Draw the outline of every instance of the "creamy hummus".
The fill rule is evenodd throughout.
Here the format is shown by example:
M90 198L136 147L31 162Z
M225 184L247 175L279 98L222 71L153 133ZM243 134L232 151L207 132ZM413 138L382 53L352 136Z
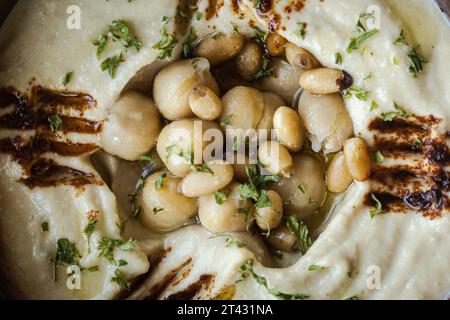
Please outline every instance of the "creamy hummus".
M425 211L421 205L397 208L395 201L386 212L371 219L367 195L373 192L404 192L410 187L408 178L390 181L374 178L368 181L355 183L316 218L306 222L314 231L315 242L303 257L288 257L280 268L258 237L247 234L235 234L247 247L228 247L223 237L215 237L199 225L190 225L168 234L151 233L133 218L127 222L122 238L120 224L127 219L130 210L127 196L140 174L140 167L99 153L92 162L89 153L66 155L55 153L50 147L41 154L42 158L89 175L90 184L71 183L47 187L17 182L28 175L10 153L0 153L0 251L2 288L8 297L47 299L108 299L117 297L140 298L275 299L268 288L313 299L445 299L450 289L450 249L450 216L448 211L448 153L439 162L426 148L411 155L386 157L383 168L400 164L420 167L425 173L417 177L432 189L432 173L439 169L447 185L442 191L441 204L432 199ZM203 18L191 20L199 38L212 32L232 33L235 24L243 35L253 36L255 25L262 30L272 29L290 41L308 50L325 66L336 67L336 52L343 56L340 67L352 75L355 85L371 92L366 102L353 97L345 100L357 136L361 136L374 148L390 148L374 137L390 133L373 125L373 120L383 113L392 111L394 101L417 118L432 116L439 120L425 122L426 137L440 142L448 148L450 111L450 63L450 28L432 1L319 0L275 1L271 10L264 14L255 9L253 1L200 1L196 5ZM157 60L158 50L151 48L160 40L161 18L177 15L177 1L164 1L164 5L142 1L68 1L20 0L0 31L0 88L11 88L25 96L34 97L33 86L84 93L96 101L82 112L71 104L71 115L101 123L125 87L151 93L148 83L168 60ZM114 19L127 20L142 43L140 52L129 50L114 79L100 70L92 40L97 38ZM116 275L117 266L94 250L90 251L85 231L91 210L104 217L88 240L98 244L104 236L113 239L137 239L137 245L130 250L115 250L114 260L126 259L129 265L121 267L122 276L130 281L145 274L127 295L116 282L109 281ZM69 238L81 253L80 266L99 268L96 272L82 271L81 290L67 290L65 268L57 268L58 281L54 281L56 242L62 238ZM376 11L379 32L363 43L361 50L345 53L360 15L368 10ZM429 62L416 79L408 71L407 48L393 44L403 28L412 42L421 44L421 51ZM98 134L70 132L61 137L77 144L100 146ZM34 136L39 129L4 128L0 129L0 139ZM66 27L67 9L71 4L80 8L81 28L72 30ZM167 25L167 32L176 32L179 39L171 59L177 59L182 49L183 30L173 18ZM252 272L241 282L242 267L250 259L254 260ZM69 70L75 75L67 87L60 82ZM12 111L12 106L1 102L0 117ZM304 38L297 36L299 22L306 26ZM255 275L266 278L267 288L255 281ZM113 46L105 48L109 54L120 54ZM42 231L44 221L50 226L47 232ZM320 266L319 270L311 270L311 265ZM378 108L372 108L374 100Z

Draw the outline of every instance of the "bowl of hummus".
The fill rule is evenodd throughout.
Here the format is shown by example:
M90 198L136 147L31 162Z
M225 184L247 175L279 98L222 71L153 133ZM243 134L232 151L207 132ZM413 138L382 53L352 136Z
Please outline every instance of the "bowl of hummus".
M269 300L448 299L450 284L449 148L450 144L450 32L447 1L391 0L238 0L170 0L161 5L153 1L19 0L13 7L0 28L0 289L3 299L56 299Z

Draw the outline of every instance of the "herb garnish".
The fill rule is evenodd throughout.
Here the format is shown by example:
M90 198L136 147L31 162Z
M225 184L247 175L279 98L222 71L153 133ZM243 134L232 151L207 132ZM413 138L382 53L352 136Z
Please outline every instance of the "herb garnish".
M115 272L115 276L111 278L111 282L115 282L116 283L123 288L127 290L130 290L131 288L131 284L125 280L124 276L122 274L119 269L116 269Z
M264 44L267 37L267 33L264 32L257 27L253 27L254 33L254 38L255 42L262 44Z
M74 72L72 71L68 72L67 72L64 77L62 81L62 84L65 86L70 83L71 80L73 76Z
M215 200L217 204L221 205L227 200L230 193L230 190L225 190L227 191L216 191L215 194Z
M287 225L290 231L294 236L296 238L299 249L302 254L305 254L312 244L312 240L309 236L309 232L307 227L295 216L288 216L286 219Z
M304 38L305 40L306 32L306 28L307 24L303 22L297 22L298 30L297 30L293 32L294 34L295 35L303 40Z
M53 114L48 118L48 122L49 120L51 130L56 133L56 132L60 130L63 124L63 122L61 118L58 114Z
M342 64L343 60L341 53L337 52L335 55L335 64L340 65Z
M163 188L164 180L167 176L167 173L162 173L158 179L159 180L155 181L155 186L156 190L159 190Z
M66 238L60 238L57 242L57 247L55 259L55 266L74 265L78 265L80 260L81 256L75 244L71 242Z
M353 86L346 90L345 91L343 97L345 98L349 98L353 96L362 101L367 101L369 97L370 92L367 90L365 90L356 86Z
M162 208L154 207L152 210L155 215L162 211L164 211L164 208Z
M396 40L394 42L395 45L404 45L409 47L409 51L407 55L410 61L410 65L408 69L408 70L412 75L415 78L419 77L418 76L420 72L421 73L423 69L423 65L428 62L420 53L419 51L420 45L419 45L412 47L406 38L404 34L404 30L401 30L400 34Z
M46 221L45 221L41 223L41 228L42 232L48 232L49 230L49 223Z
M105 47L107 42L108 38L105 34L101 34L98 39L91 42L94 46L98 46L97 47L96 55L98 59L99 58Z
M96 229L97 221L99 221L95 219L95 220L90 221L86 226L84 230L85 235L86 234L88 241L88 252L89 254L91 250L90 245L90 240L91 236L94 232Z
M382 120L390 122L391 121L396 117L398 116L400 117L407 118L411 116L412 115L404 110L404 109L397 105L398 104L394 102L394 107L395 111L384 113L381 114L380 117Z
M231 126L232 126L233 123L232 122L233 115L231 114L228 115L227 114L221 122L220 121L220 126L224 127Z
M307 190L305 185L304 184L300 184L299 186L298 184L298 189L304 194L306 193L306 189Z
M309 298L309 295L301 294L297 293L293 294L284 293L274 288L269 287L266 278L261 276L254 272L253 267L253 260L248 260L240 267L239 271L241 275L241 279L236 282L244 281L250 274L256 281L256 282L266 288L267 292L277 298L283 300L303 300Z
M376 29L373 29L367 32L367 28L363 25L363 20L373 16L373 14L362 13L360 16L357 23L356 32L359 34L356 36L351 38L348 46L346 50L348 54L349 52L350 54L353 50L357 50L361 44L369 38L376 34L380 30Z
M112 56L108 58L101 63L100 67L102 71L107 71L111 78L114 79L116 74L116 71L120 64L125 61L123 58L123 56L121 52L120 55L118 55Z
M143 44L135 37L132 37L129 27L124 21L120 20L116 20L112 22L109 28L109 31L112 37L113 41L119 42L126 51L131 47L135 48L138 53Z
M383 213L381 212L383 212L382 208L382 204L381 203L372 192L371 197L372 199L375 203L375 208L374 210L370 210L370 216L372 220L376 215Z
M380 151L378 150L375 152L374 159L376 163L380 163L384 161L384 157Z
M198 172L211 173L209 174L214 175L214 173L213 171L207 164L203 163L200 165L191 165L191 170L194 172Z
M312 271L313 272L317 271L321 271L325 269L326 267L318 265L312 264L314 265L310 265L308 268L308 271Z
M136 241L132 241L124 242L123 240L117 239L106 238L102 238L97 248L100 252L98 257L102 256L107 259L110 263L117 265L119 265L119 262L114 259L114 251L116 248L120 250L127 251L132 249L136 247Z
M220 237L225 237L226 244L226 248L236 246L234 247L241 248L246 247L246 244L243 242L235 238L231 235L226 233L221 233L223 234L217 234L213 236L209 237L209 239Z
M176 36L168 33L166 29L166 25L170 20L171 19L165 16L164 16L162 20L163 21L163 25L160 30L161 38L161 40L152 47L155 49L161 50L157 58L161 60L163 59L170 58L177 42Z
M195 32L193 27L191 26L189 29L189 31L185 41L183 44L182 55L184 58L188 58L191 56L192 48L194 43L197 39L197 36Z
M269 64L270 60L265 56L263 56L262 61L262 67L259 71L252 75L252 78L253 80L257 80L261 78L266 77L273 75L274 70L273 66L270 66Z

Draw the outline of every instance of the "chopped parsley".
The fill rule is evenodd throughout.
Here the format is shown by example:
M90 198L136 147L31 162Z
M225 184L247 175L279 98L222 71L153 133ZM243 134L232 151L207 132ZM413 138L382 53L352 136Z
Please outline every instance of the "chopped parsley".
M210 237L209 239L220 237L225 237L226 245L227 248L231 247L235 247L240 248L246 247L246 244L243 242L235 238L232 235L224 233L222 234L218 234Z
M370 111L374 111L374 110L378 109L379 105L378 107L378 103L374 100L373 100L370 107Z
M304 184L300 184L299 186L298 184L298 189L304 194L305 194L307 189L305 185Z
M203 15L203 13L201 12L196 12L195 17L197 21L201 20L201 19Z
M230 190L225 190L227 191L216 191L214 195L215 195L215 200L217 204L222 205L227 199L228 201L229 193L230 195Z
M250 275L254 278L257 283L261 285L266 289L268 293L277 298L283 300L301 300L308 299L309 295L302 294L296 293L292 294L284 293L274 288L269 287L268 283L266 278L261 276L254 272L253 267L253 260L248 260L240 267L239 271L241 275L241 279L238 282L242 281Z
M98 59L99 58L105 47L107 43L108 38L105 34L101 34L97 40L92 41L92 44L97 47L96 55Z
M344 98L349 98L353 96L362 101L367 101L369 97L370 91L366 90L363 89L356 86L352 86L344 92Z
M374 159L376 163L380 163L384 161L384 157L380 151L378 150L375 152Z
M46 221L45 221L41 223L41 228L42 232L48 232L49 230L49 223Z
M418 77L419 73L421 73L423 69L423 65L428 62L418 51L420 47L419 45L411 48L407 55L410 61L410 65L408 69L411 74L412 74L414 78Z
M267 190L263 189L264 190L261 190L255 205L255 208L263 208L272 206L272 201L269 199Z
M411 114L407 112L402 108L399 106L394 102L394 108L395 110L390 112L384 113L381 114L380 117L382 120L390 122L391 121L398 116L400 117L407 118L411 116Z
M233 32L239 33L237 32L239 32L239 28L237 24L233 22L230 22L231 26L232 26Z
M91 236L94 232L96 229L97 221L99 221L95 219L95 220L90 221L86 226L84 230L85 235L86 234L88 241L88 252L89 254L91 250L90 245L90 240Z
M111 78L114 79L116 74L116 71L120 64L125 61L123 58L123 56L121 52L120 55L111 56L103 61L100 66L101 71L107 71Z
M353 50L357 50L360 46L361 44L374 35L380 31L377 29L373 29L369 31L367 29L363 24L363 20L367 20L367 18L373 16L372 14L362 13L364 14L361 14L358 20L356 28L357 36L351 38L348 46L346 50L348 54L349 52L350 54Z
M394 40L393 44L398 45L404 45L409 46L409 42L406 39L404 34L404 30L402 29L399 35L395 41Z
M162 211L164 211L164 208L162 208L154 207L152 210L155 215Z
M63 122L61 118L58 114L53 114L48 118L48 122L49 120L51 130L56 133L56 132L60 130L63 124Z
M233 123L232 122L233 115L232 114L228 114L230 115L225 116L223 120L220 122L220 126L224 127L231 126L232 126Z
M321 271L325 269L326 267L318 265L312 264L314 265L310 265L308 268L308 271L312 271L313 272L317 271Z
M185 41L183 44L182 52L182 56L185 58L189 58L191 55L192 50L194 42L197 40L197 36L195 32L193 27L191 26L189 29L189 31Z
M146 154L142 155L138 158L138 161L145 162L152 162L153 160L153 159L150 155Z
M202 163L204 164L198 165L193 165L191 166L191 170L195 172L199 172L210 173L212 175L214 175L214 173L212 169L206 164Z
M124 276L122 274L119 269L116 269L115 272L115 276L111 278L111 282L115 282L116 283L121 287L127 290L130 290L131 288L131 284L125 280Z
M341 53L337 52L335 55L335 64L340 65L341 65L343 61L343 57L342 57Z
M299 249L302 254L305 254L312 244L312 240L309 236L309 232L307 227L295 216L288 216L286 219L287 224L288 228L292 234L293 234L297 241L297 244Z
M298 29L293 32L298 38L305 39L306 34L306 30L307 24L303 22L297 22Z
M412 47L406 38L403 30L401 30L400 34L394 42L395 45L404 45L409 47L409 51L407 54L408 60L409 58L410 64L408 70L414 78L417 78L419 74L423 71L424 64L428 62L419 51L420 45ZM395 64L395 59L394 62Z
M166 29L166 25L169 21L171 19L165 16L164 16L162 20L163 21L163 25L160 30L161 38L161 40L152 47L155 49L161 50L157 58L161 60L168 58L170 58L177 42L176 36L168 33Z
M355 295L354 296L348 297L344 300L359 300L359 297Z
M135 37L131 35L130 29L126 22L120 20L116 20L111 23L109 30L110 34L112 37L113 41L117 41L126 51L131 47L135 48L138 53L142 47L142 43Z
M158 179L159 180L155 181L155 186L156 190L160 190L162 189L164 184L164 180L167 176L167 173L162 173Z
M372 199L375 203L375 208L374 210L370 210L370 216L372 220L376 215L382 214L380 213L384 212L382 210L382 206L381 202L377 199L375 195L372 192L371 197Z
M70 83L71 80L73 76L74 72L72 71L68 72L67 72L64 77L62 81L62 84L65 86Z
M136 242L131 240L127 242L122 241L124 240L107 238L102 238L102 239L99 244L97 249L100 251L99 256L100 257L101 256L105 258L111 263L119 266L119 262L115 260L114 255L114 251L116 248L120 250L127 251L132 249L136 247Z
M264 44L267 37L267 34L261 30L257 27L253 27L254 33L254 39L257 43Z
M57 242L57 247L55 259L55 266L74 265L78 265L80 260L81 256L75 244L71 242L66 238L60 238Z
M266 77L273 75L274 69L269 63L271 61L265 56L263 56L262 61L262 67L259 71L252 75L252 78L253 80L257 80L261 78Z

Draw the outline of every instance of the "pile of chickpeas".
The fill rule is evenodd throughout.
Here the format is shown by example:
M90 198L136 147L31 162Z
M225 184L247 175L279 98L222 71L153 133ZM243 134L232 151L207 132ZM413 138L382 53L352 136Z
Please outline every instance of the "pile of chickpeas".
M353 126L344 104L341 92L352 84L351 77L342 70L324 67L310 52L289 42L278 34L269 34L264 45L235 32L205 37L194 49L194 57L169 64L155 76L153 88L153 99L138 92L128 91L114 104L104 125L101 138L103 150L111 154L133 162L154 148L166 168L148 176L137 200L141 210L137 218L149 231L168 232L192 222L196 214L202 226L213 233L238 232L257 230L266 236L267 243L274 249L285 251L296 250L296 240L285 224L285 215L295 215L300 219L305 219L317 212L323 204L328 192L343 193L354 180L363 181L369 178L371 167L371 157L363 140L353 136ZM193 141L196 121L202 120L202 130L214 128L220 130L275 129L276 138L259 142L257 153L258 162L271 174L279 177L278 181L270 182L266 188L270 206L256 208L253 200L241 197L239 189L248 179L249 159L249 154L238 154L242 163L227 163L224 159L206 163L208 170L196 170L187 155L195 156L202 153L209 144L205 141ZM218 83L211 71L222 64L232 62L242 81L225 92L220 92ZM263 68L263 58L268 56L273 73L255 81L254 75ZM273 148L278 148L277 159L273 159ZM323 155L327 155L328 161L324 161ZM191 134L180 135L180 131Z

